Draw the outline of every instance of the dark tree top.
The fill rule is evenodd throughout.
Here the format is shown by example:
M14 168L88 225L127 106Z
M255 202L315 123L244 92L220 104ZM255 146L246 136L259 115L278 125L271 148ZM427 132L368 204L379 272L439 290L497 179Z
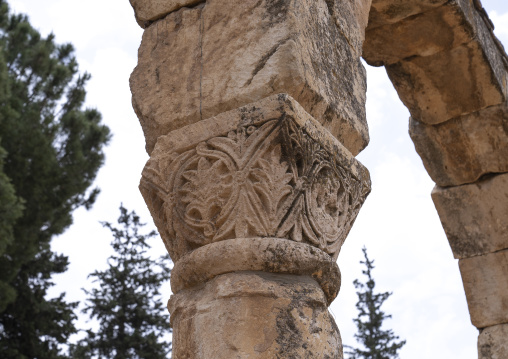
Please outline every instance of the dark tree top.
M399 358L398 352L405 344L406 340L398 341L399 337L394 334L393 330L383 328L386 319L392 318L381 309L383 303L393 294L389 292L375 293L375 282L372 276L372 271L374 268L374 261L369 259L365 246L362 250L364 255L364 261L359 261L366 266L362 272L366 278L364 283L358 280L353 281L357 291L358 301L356 305L359 313L357 318L353 319L357 327L356 340L362 346L358 347L346 346L348 355L350 359L392 359Z
M139 231L144 226L135 212L129 212L121 205L118 227L106 222L102 224L111 231L113 236L112 246L115 252L108 260L109 267L104 271L96 271L90 275L100 287L85 291L87 295L87 305L84 312L99 322L99 331L88 330L86 337L76 346L72 348L73 358L134 359L166 359L171 351L171 342L166 341L170 332L168 312L161 300L160 289L161 285L170 279L170 260L168 254L155 261L148 256L147 251L150 247L147 241L157 235L154 231L144 234Z

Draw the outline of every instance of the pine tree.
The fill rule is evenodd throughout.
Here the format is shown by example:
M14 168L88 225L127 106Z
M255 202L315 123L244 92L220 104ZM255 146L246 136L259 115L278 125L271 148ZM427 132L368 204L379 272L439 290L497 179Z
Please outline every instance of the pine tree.
M83 109L86 92L84 87L91 76L79 73L72 44L55 44L54 34L44 37L31 26L26 16L10 14L7 1L0 0L0 158L0 201L0 309L0 358L34 358L43 359L63 358L60 348L76 330L73 324L75 303L66 303L63 295L49 300L46 296L53 274L64 272L68 265L67 257L53 253L50 246L51 238L60 234L72 223L72 211L81 206L89 208L94 202L99 190L90 188L104 160L103 148L109 138L109 129L101 123L101 115L96 109Z
M12 243L14 239L13 227L18 218L22 215L23 206L20 198L16 194L15 189L10 179L4 172L4 164L7 152L0 146L0 257L6 254L7 249ZM0 104L6 103L9 95L7 67L2 53L0 50ZM4 309L8 302L14 300L16 293L14 289L6 282L0 280L0 309L1 313ZM0 145L2 140L0 136Z
M89 291L85 290L88 297L84 312L99 322L99 331L87 330L86 337L71 349L73 358L132 359L143 358L150 359L167 358L171 350L171 343L164 340L170 332L169 323L169 314L162 303L159 291L162 283L170 279L169 256L163 256L156 262L147 256L148 245L147 240L157 235L154 231L147 234L139 233L143 225L134 211L130 213L120 205L119 229L106 221L103 225L113 233L112 246L115 252L108 260L109 268L104 271L96 271L90 275L100 286Z
M353 283L357 291L358 301L356 305L359 312L358 317L353 320L357 327L356 339L361 344L363 348L357 348L349 346L345 346L349 351L345 353L348 354L350 359L386 359L399 358L398 352L405 344L406 340L398 341L399 337L395 335L392 330L384 330L382 327L385 320L392 317L381 310L382 304L393 294L389 292L379 293L374 293L375 282L371 275L374 268L374 262L368 258L366 247L362 249L365 260L359 262L365 265L366 269L362 271L367 280L364 284L357 279Z

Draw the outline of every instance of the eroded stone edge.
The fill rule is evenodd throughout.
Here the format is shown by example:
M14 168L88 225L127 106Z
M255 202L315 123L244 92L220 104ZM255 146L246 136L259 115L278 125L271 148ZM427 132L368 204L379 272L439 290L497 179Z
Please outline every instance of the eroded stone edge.
M508 324L502 324L482 329L478 338L478 359L502 359L508 357Z
M141 28L145 29L155 22L180 9L186 7L194 7L206 2L206 0L167 0L164 2L160 2L158 6L152 0L152 4L149 4L150 0L142 0L142 6L134 0L129 0L133 8L136 20L138 24Z
M237 238L210 244L199 248L183 256L175 265L172 271L171 282L172 291L176 293L184 289L190 288L208 281L219 275L239 271L261 271L273 273L290 274L309 276L315 279L321 287L327 299L328 306L335 299L339 291L341 283L341 275L337 263L328 255L319 249L307 244L295 242L291 240L276 238Z

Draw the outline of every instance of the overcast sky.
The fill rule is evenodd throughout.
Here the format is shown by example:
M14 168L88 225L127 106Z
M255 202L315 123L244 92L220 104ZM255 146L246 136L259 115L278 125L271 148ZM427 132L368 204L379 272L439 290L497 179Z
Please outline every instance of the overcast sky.
M383 69L368 67L368 89L367 112L371 139L370 146L357 157L371 172L373 188L342 250L338 261L343 277L341 292L331 307L345 344L354 344L355 327L352 320L357 314L355 306L357 299L352 281L361 276L361 248L365 245L376 266L373 273L378 290L394 292L383 309L394 318L385 323L408 342L401 352L401 358L477 359L476 344L478 331L471 325L457 262L453 257L430 196L434 184L426 173L407 133L409 114L398 98ZM80 288L92 286L86 275L97 269L106 269L106 259L111 253L109 232L100 226L99 221L117 221L119 203L137 211L152 228L153 223L137 188L142 169L147 159L142 132L132 108L128 79L136 63L142 31L136 23L128 0L9 0L14 11L28 14L32 24L44 34L54 32L59 43L68 42L74 44L81 70L90 72L93 76L88 85L87 105L99 109L114 136L106 151L106 163L99 173L96 184L103 190L93 209L76 211L73 226L63 235L53 241L53 248L69 256L71 264L68 272L55 278L57 284L51 295L66 291L68 300L81 301L85 298ZM504 0L482 0L496 27L496 33L504 44L508 44L508 2ZM165 252L161 240L153 242L154 256ZM164 300L169 299L170 293L168 286L164 290ZM79 326L84 327L86 323L80 319Z

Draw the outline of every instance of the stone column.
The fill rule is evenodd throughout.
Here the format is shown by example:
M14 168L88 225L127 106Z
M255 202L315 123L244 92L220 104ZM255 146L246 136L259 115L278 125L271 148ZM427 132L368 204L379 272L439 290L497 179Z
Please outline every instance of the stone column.
M239 1L131 0L138 22L145 30L139 53L139 62L131 78L133 105L142 125L150 158L143 172L140 188L164 242L175 264L171 281L173 295L168 304L173 330L174 358L218 359L233 358L343 358L339 330L327 309L340 289L340 273L336 261L341 247L370 189L369 173L354 157L369 143L365 115L365 73L360 57L371 0L326 1L322 0L251 0Z
M335 259L370 188L368 172L338 141L289 96L281 94L272 96L252 104L182 128L160 138L144 171L140 188L175 264L171 281L174 294L168 306L174 331L174 358L342 358L342 348L338 329L327 309L340 289L340 274Z

